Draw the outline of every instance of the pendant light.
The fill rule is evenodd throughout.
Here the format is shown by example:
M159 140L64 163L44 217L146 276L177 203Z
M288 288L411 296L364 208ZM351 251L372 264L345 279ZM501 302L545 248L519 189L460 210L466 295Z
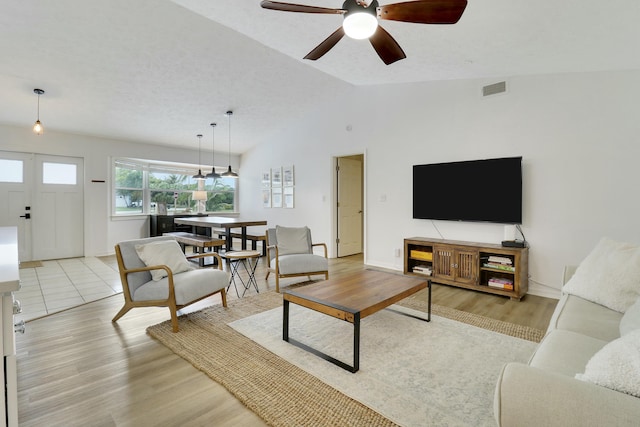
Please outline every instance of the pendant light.
M197 136L198 140L198 149L199 165L198 174L191 177L197 180L204 180L205 178L201 171L201 155L200 157L201 151L200 149L201 145L201 139L203 135L202 134L198 134Z
M229 157L229 163L227 172L225 172L220 176L225 177L234 178L238 178L238 174L232 171L230 159L231 136L231 117L233 113L230 109L226 114L229 120L228 119L229 139L229 149L228 153Z
M212 172L206 175L206 178L210 178L214 180L220 178L220 174L217 174L215 170L215 132L214 132L217 125L216 123L211 123L212 131Z
M39 102L40 96L44 94L46 92L43 90L37 88L33 90L35 94L37 94L38 98L37 105L37 119L33 127L33 132L37 134L38 135L42 135L44 130L42 125L39 119Z

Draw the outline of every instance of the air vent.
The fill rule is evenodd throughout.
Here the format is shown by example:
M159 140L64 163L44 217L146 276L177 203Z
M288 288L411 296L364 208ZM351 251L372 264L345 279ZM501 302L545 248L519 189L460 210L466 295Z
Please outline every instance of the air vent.
M504 81L485 86L482 88L483 96L488 96L506 92L506 83L507 82Z

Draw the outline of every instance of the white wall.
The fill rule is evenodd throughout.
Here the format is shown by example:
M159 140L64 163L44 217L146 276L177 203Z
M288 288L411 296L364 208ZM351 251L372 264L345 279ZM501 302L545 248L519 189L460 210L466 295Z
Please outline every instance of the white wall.
M393 249L402 247L404 237L423 236L472 241L498 243L505 237L503 225L419 220L412 219L412 165L427 163L523 155L524 172L523 230L530 244L530 293L558 297L563 264L578 264L603 235L640 244L640 228L636 226L640 211L636 189L640 180L640 122L637 118L637 101L640 97L640 71L627 71L518 77L503 79L441 82L373 87L359 87L336 95L334 104L321 106L305 123L290 123L274 140L260 146L242 156L241 207L243 215L266 217L270 224L310 225L315 241L326 241L335 250L333 230L334 157L365 152L366 197L365 263L402 270L402 259L394 256ZM260 172L268 167L295 165L296 185L295 209L264 209L260 202ZM508 92L490 97L481 97L481 86L507 80ZM470 183L475 191L483 191L483 183ZM499 203L499 198L488 194L487 203Z
M240 172L240 210L243 217L264 218L271 224L310 225L315 241L326 241L334 254L334 157L365 153L365 219L365 263L402 270L402 259L393 255L394 248L402 248L403 238L415 236L439 237L438 229L446 239L499 243L503 238L503 225L417 220L411 219L411 165L424 163L522 155L524 159L524 231L530 244L530 293L558 296L563 264L578 264L603 235L640 244L640 228L636 227L640 206L635 190L640 180L637 102L640 97L640 71L517 77L507 78L508 93L486 98L480 97L481 86L501 80L455 81L373 87L357 87L335 94L331 105L320 105L304 122L277 123L281 133L242 156ZM85 166L85 255L113 254L113 245L119 240L144 236L148 231L147 219L127 220L110 218L110 156L135 157L192 163L197 151L47 131L42 137L35 136L28 126L0 126L0 150L84 157ZM264 169L294 164L296 183L295 209L264 209L261 204L260 175ZM105 180L104 185L90 180ZM231 158L235 168L238 158Z
M85 256L100 256L114 253L114 246L118 241L148 236L149 231L148 216L133 218L111 218L111 157L126 157L184 163L194 163L198 156L198 150L180 149L137 142L124 141L55 132L46 127L44 135L38 136L31 131L31 123L21 127L0 125L0 150L30 153L39 153L84 158L85 174L84 216ZM231 160L233 169L238 168L239 160L238 156L232 156ZM104 180L104 183L93 183L92 180Z

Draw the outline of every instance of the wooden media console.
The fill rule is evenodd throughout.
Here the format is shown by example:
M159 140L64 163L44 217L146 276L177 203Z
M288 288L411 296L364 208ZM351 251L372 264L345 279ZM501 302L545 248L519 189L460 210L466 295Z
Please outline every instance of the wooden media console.
M433 282L494 294L506 296L514 300L520 300L528 291L528 248L514 248L491 244L413 237L404 240L404 274L422 277L430 277Z

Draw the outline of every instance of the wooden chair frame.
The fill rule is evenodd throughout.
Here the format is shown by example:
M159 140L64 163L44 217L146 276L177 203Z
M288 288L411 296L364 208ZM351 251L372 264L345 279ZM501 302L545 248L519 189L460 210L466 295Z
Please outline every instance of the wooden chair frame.
M121 282L123 286L123 293L125 301L124 305L111 321L115 322L130 310L135 307L168 307L170 312L173 332L179 332L177 311L187 306L202 300L218 293L221 293L222 305L227 308L226 289L224 288L183 305L176 304L174 283L173 278L173 273L169 267L165 265L150 266L131 269L126 269L120 248L120 245L115 245L116 256L120 274ZM145 271L157 270L164 269L168 275L169 296L166 300L132 301L127 279L128 274ZM200 254L185 257L188 259L195 259L212 256L217 259L217 268L222 271L222 259L217 253L211 252Z

